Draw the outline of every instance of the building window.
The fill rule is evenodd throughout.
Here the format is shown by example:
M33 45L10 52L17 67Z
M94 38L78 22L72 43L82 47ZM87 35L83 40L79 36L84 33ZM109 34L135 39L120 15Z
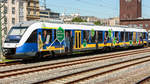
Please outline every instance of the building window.
M28 2L28 6L30 6L30 2Z
M15 18L12 18L12 24L15 24Z
M44 14L48 15L48 12L40 12L40 14Z
M36 2L34 2L34 7L36 7Z
M130 27L132 27L132 24L127 25Z
M28 9L28 15L30 15L30 9Z
M19 22L25 21L24 20L24 16L20 16L19 18Z
M8 17L4 18L4 23L7 23L7 18Z
M22 8L23 10L24 6L24 2L20 1L19 6L19 8Z
M136 23L135 25L134 23L133 27L137 27Z
M15 0L12 0L12 4L15 4Z
M145 24L145 27L148 28L149 26L149 24Z
M0 2L5 3L7 3L7 0L0 0Z
M139 27L143 28L143 24L139 24Z
M47 16L42 16L40 15L41 18L50 18Z
M4 6L4 14L7 14L7 8L8 7Z
M34 10L34 15L36 15L36 10Z
M12 10L12 14L15 14L15 7L13 7Z

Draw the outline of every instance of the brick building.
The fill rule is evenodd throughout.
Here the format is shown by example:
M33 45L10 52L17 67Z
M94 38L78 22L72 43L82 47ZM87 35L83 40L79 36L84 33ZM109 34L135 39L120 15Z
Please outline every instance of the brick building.
M140 27L144 28L148 30L150 30L150 19L145 19L140 17L142 17L142 1L140 0L120 0L120 25L127 25L133 27Z

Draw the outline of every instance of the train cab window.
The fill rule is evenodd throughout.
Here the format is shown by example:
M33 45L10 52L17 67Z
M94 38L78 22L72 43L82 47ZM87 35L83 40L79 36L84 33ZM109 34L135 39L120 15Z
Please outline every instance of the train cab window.
M29 37L27 41L27 43L37 43L37 30L33 31L31 35Z
M121 32L121 39L120 37L121 42L125 41L125 37L124 39L125 35L125 32Z
M132 32L129 32L129 40L132 40L133 34Z
M98 31L98 42L101 43L103 42L103 32L102 31Z
M129 41L129 32L125 32L125 40L126 42Z

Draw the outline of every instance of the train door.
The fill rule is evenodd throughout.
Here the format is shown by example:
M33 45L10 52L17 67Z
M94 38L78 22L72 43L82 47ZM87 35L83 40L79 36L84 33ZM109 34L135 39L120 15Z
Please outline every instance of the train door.
M148 30L148 41L150 41L150 30Z
M74 49L81 49L81 31L75 31L75 40Z
M133 32L133 44L136 44L136 32Z

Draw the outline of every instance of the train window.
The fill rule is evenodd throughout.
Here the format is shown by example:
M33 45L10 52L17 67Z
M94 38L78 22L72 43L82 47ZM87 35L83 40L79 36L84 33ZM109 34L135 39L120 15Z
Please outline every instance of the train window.
M140 32L137 32L137 39L139 40L141 36L142 36Z
M86 40L87 42L87 37L85 29L83 32L83 40Z
M88 44L89 42L89 31L84 30L83 33L83 40L86 40Z
M129 32L125 32L125 40L126 42L129 41Z
M104 38L104 42L110 41L109 40L108 31L106 31L105 34Z
M29 37L27 41L27 43L37 43L37 30L33 31L31 35Z
M129 40L132 40L133 34L132 32L129 32Z
M53 36L55 41L56 37L56 28L55 30L54 28L52 38Z
M119 32L115 32L115 37L118 42L119 40Z
M146 39L146 33L144 31L143 35L143 39Z
M47 32L47 38L46 36L47 43L52 42L52 30L46 30Z
M96 37L96 32L95 30L93 37L92 35L92 31L91 34L91 42L94 43L95 43Z
M122 43L125 39L124 36L125 38L125 33L123 32L121 32L121 38L120 39Z
M103 33L104 32L100 31L98 33L98 42L102 43L103 41Z
M41 35L43 43L48 44L51 42L52 42L52 30L44 29L42 32L42 37Z
M65 37L69 37L70 40L71 37L71 31L70 30L66 30L65 33Z
M148 34L148 39L150 39L150 31Z
M66 30L65 33L65 37L67 33L70 38L71 36L71 31L70 30Z

